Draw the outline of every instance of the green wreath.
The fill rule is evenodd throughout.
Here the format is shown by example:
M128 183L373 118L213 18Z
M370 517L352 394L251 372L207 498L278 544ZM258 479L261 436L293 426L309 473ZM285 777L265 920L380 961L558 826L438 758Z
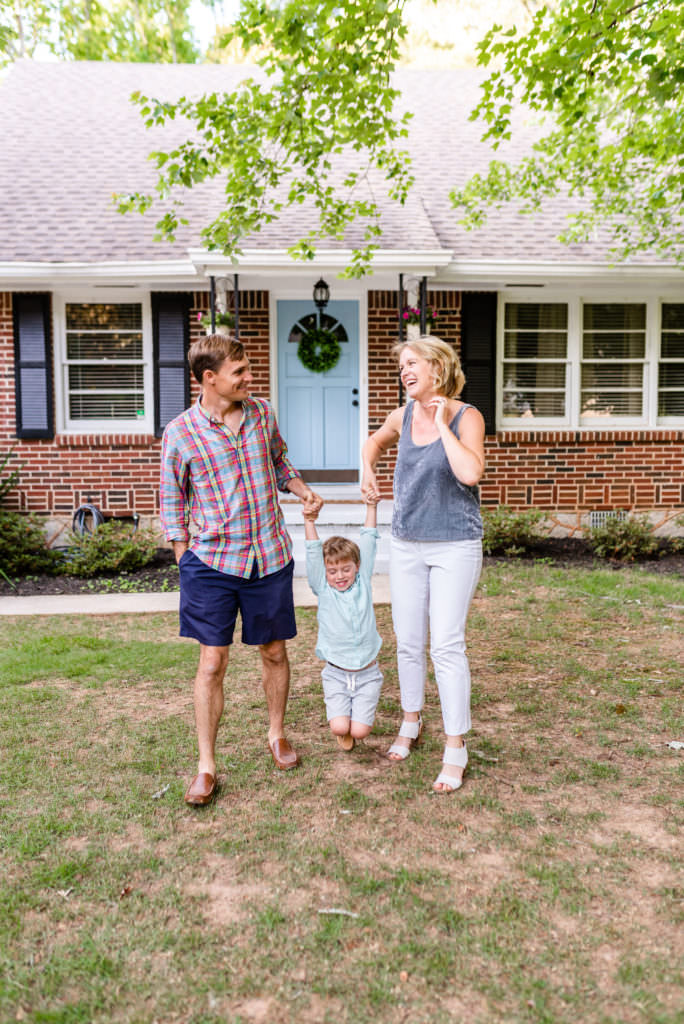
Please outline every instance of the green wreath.
M306 368L315 373L324 373L331 369L338 363L341 353L340 343L337 337L331 330L321 327L315 327L308 330L302 337L299 343L298 350L299 359Z

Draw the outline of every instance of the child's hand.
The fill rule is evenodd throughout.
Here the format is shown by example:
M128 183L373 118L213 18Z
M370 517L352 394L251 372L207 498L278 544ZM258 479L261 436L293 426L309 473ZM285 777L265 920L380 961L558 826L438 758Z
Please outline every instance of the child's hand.
M363 493L363 500L367 505L376 506L379 502L381 500L379 492L374 488L368 487Z
M303 510L303 517L305 521L310 522L315 522L318 518L319 514L319 510L315 510L311 509L307 511Z

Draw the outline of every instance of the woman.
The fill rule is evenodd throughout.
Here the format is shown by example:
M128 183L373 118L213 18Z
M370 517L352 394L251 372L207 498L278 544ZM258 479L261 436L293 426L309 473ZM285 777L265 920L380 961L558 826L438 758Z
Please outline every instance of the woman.
M364 443L362 492L367 495L378 488L374 469L381 456L399 442L394 481L394 503L390 565L392 613L396 638L403 721L397 738L387 753L391 760L404 761L421 735L426 669L426 646L429 623L432 659L440 698L446 741L442 770L432 787L436 792L451 793L460 787L468 758L464 738L470 727L470 674L465 649L465 627L469 606L479 578L482 561L482 526L477 485L484 471L484 420L479 411L457 398L466 382L457 356L449 344L429 335L397 347L401 377L408 399L406 407L394 410L381 427Z

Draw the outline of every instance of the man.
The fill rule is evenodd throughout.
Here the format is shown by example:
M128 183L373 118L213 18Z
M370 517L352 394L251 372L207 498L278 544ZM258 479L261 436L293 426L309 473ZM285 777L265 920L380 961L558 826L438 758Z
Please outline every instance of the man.
M285 641L296 635L292 587L292 549L276 490L290 491L302 500L305 513L318 511L323 504L288 461L272 408L266 401L249 397L253 377L242 344L230 337L210 335L191 345L188 357L191 371L202 388L197 402L167 426L163 437L161 471L161 517L167 539L172 542L180 574L180 635L196 638L200 644L200 659L194 686L194 704L199 747L198 771L184 797L191 806L209 804L216 790L215 742L224 703L223 685L238 608L242 618L242 641L259 647L269 720L268 745L277 768L288 771L300 762L284 734L284 719L289 688L289 666ZM198 533L191 539L187 526L191 518Z

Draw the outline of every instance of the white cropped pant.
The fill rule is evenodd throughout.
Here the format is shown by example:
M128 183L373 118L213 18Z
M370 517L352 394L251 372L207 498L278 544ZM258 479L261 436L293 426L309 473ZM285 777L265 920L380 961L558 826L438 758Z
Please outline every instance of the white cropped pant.
M404 541L393 537L391 541L390 578L393 624L397 640L397 656L402 708L404 712L421 712L424 702L428 624L430 633L430 651L440 698L445 733L449 736L465 735L471 727L470 704L470 672L466 654L465 631L468 611L480 575L482 563L482 545L480 540L437 542Z

